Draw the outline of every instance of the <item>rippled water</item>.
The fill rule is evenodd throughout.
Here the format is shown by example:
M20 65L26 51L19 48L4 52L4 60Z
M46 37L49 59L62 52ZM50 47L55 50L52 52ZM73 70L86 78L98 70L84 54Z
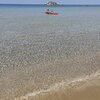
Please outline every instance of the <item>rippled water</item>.
M59 16L45 15L45 11L48 7L38 6L6 6L8 5L0 6L0 97L3 100L14 100L14 98L20 97L29 93L42 89L47 90L51 86L56 83L64 81L70 81L76 78L86 77L84 76L90 75L100 70L100 33L100 6L94 7L77 6L75 7L71 6L71 7L67 6L61 7L50 7L48 8L52 10L59 12Z

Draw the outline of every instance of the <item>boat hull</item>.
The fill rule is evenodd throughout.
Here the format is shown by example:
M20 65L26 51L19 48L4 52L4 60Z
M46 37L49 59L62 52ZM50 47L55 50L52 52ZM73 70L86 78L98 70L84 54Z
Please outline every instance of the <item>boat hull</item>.
M45 14L55 15L59 15L58 14L57 12L45 12Z

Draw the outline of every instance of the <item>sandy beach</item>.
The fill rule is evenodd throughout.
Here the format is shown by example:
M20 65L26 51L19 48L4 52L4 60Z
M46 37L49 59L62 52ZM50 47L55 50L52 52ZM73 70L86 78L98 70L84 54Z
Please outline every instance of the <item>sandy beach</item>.
M46 90L41 92L37 92L36 96L34 93L28 94L26 96L22 96L21 98L14 99L17 100L100 100L100 75L96 75L98 76L92 77L89 79L78 81L76 81L72 83L67 85L68 86L63 86L59 88L57 86L54 90L54 88L50 89L47 91Z
M50 88L46 89L41 89L43 90L27 93L26 95L20 96L21 97L14 99L17 100L99 100L100 98L100 71L97 71L97 72L87 76L88 77L79 78L74 80L70 82L69 83L65 81L65 82L58 83L54 85L53 84ZM82 57L78 58L80 57L73 58L73 62L75 66L79 66L82 65L84 67L89 65L93 66L95 64L93 63L94 61L96 65L98 64L99 66L99 63L100 57L98 52L95 56L91 57L83 57L83 60L78 60ZM62 63L67 65L69 62L69 65L72 61L70 58L70 61L64 62ZM91 59L95 59L93 60L91 62ZM31 88L35 88L33 87L31 86ZM58 64L54 65L55 66ZM46 82L48 82L47 80Z

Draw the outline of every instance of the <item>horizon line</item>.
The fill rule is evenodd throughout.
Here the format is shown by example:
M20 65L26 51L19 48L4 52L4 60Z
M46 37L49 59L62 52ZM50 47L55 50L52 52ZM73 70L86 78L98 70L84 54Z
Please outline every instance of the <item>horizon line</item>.
M0 3L0 5L40 5L53 6L60 6L64 5L68 6L66 5L71 6L100 6L100 4L63 4L53 5L41 4L32 4L28 3L30 4L20 3Z

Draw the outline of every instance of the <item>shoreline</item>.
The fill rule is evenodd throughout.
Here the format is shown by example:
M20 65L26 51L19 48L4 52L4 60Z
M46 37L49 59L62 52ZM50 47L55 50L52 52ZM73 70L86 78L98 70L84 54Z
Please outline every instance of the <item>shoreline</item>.
M69 59L53 62L49 62L35 66L37 69L37 70L32 67L34 66L31 66L26 69L16 71L9 70L9 73L3 75L2 79L3 79L4 84L1 85L1 91L2 89L5 90L1 92L1 96L2 100L8 99L13 100L67 100L65 99L69 100L96 100L94 99L87 99L88 94L90 97L88 98L91 98L91 91L94 93L95 92L91 90L94 90L94 88L97 93L95 94L99 94L100 92L98 89L98 87L100 91L100 71L95 71L90 74L84 75L83 76L74 78L68 81L66 77L64 80L60 79L59 80L59 76L55 77L52 76L53 74L55 75L60 75L56 73L57 71L59 74L59 71L63 73L64 75L64 72L62 72L66 69L62 68L62 67L67 66L70 66L70 70L72 65L73 67L74 65L76 70L79 65L79 67L82 66L85 68L85 66L89 66L94 67L98 66L99 68L100 55L99 55L100 53L96 53L95 55L91 55L81 56ZM35 77L39 74L40 75L39 80L35 80L34 77ZM47 76L51 74L46 72L52 72L52 73L51 76L49 76ZM63 79L64 77L61 73L60 73ZM12 91L11 90L12 88L8 88L11 87L13 86L13 89ZM85 73L87 70L88 69L84 69ZM55 66L56 68L56 72L54 70ZM20 81L24 83L22 83L20 85ZM44 88L38 88L43 86ZM37 88L39 89L35 90L36 86ZM79 95L80 93L81 97L79 97L78 93ZM86 97L82 99L80 99L82 97ZM73 73L77 71L74 70ZM6 82L8 82L7 86L6 83ZM10 94L8 91L11 91ZM33 78L33 74L34 72L34 76ZM44 87L47 86L48 85L49 87ZM69 69L68 73L70 71ZM55 72L53 73L52 71L53 71ZM99 95L95 96L97 97ZM24 79L23 81L21 80ZM87 93L85 92L88 91ZM95 99L98 100L100 99ZM35 69L35 73L34 71ZM16 81L16 85L15 83ZM58 67L59 66L59 69ZM61 70L62 69L64 70ZM29 80L30 79L32 80ZM60 81L61 80L63 81ZM75 98L76 96L76 99ZM70 98L72 99L69 99Z
M59 83L57 86L57 84L49 89L47 90L43 90L32 93L30 93L24 96L19 97L21 98L17 98L14 100L99 100L100 96L99 93L100 95L100 71L96 73L97 74L92 75L89 77L81 79L77 79L77 80L70 82L72 83L66 84L65 82Z

